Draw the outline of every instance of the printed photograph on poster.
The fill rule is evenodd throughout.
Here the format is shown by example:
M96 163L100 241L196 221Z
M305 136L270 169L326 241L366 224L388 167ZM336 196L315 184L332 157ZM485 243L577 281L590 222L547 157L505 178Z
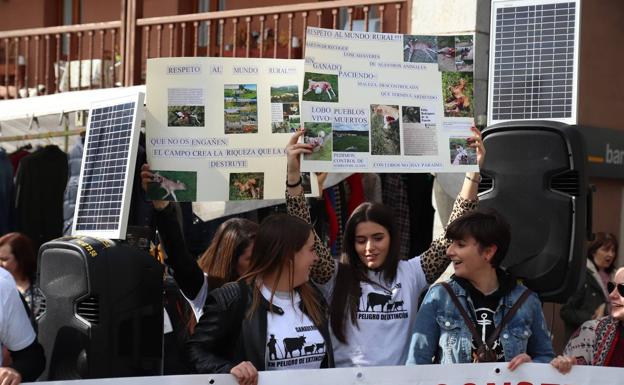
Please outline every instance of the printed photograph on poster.
M369 128L367 124L361 124L333 123L333 152L362 152L369 153Z
M176 171L152 170L154 176L153 181L148 184L147 189L147 195L148 199L153 200L182 201L195 201L197 194L197 172L193 171Z
M332 123L322 123L304 122L305 131L304 138L304 143L313 145L312 154L304 154L304 158L308 160L325 161L331 161L332 157Z
M420 123L421 121L420 111L420 107L414 106L402 106L402 122L405 123Z
M444 105L444 117L473 117L473 107L472 103L473 97L473 74L468 72L442 72L442 86Z
M474 61L474 40L472 35L461 35L459 36L455 36L455 60L457 71L464 72L471 72L475 69L473 67Z
M299 116L300 113L299 108L299 104L298 102L296 103L284 103L282 104L283 112L283 116L284 120L288 120L291 116Z
M300 116L299 103L273 103L274 107L276 105L281 107L282 112L279 120L272 122L272 133L287 133L292 132L298 128L300 124Z
M304 73L304 86L305 90L303 93L303 101L322 102L328 102L339 103L339 91L338 74L323 74L308 72Z
M204 127L204 106L168 106L167 110L168 112L168 127Z
M286 117L283 121L277 122L272 122L272 133L292 133L299 129L301 125L300 121L300 116L299 115L295 116L290 116Z
M263 199L264 191L264 173L259 172L251 173L245 172L247 173L230 173L229 186L229 200L259 200Z
M296 131L300 128L301 128L301 120L300 116L290 116L288 120L289 127L290 129L290 133L294 133Z
M204 90L200 88L167 88L167 122L169 127L203 127L205 122Z
M438 36L437 40L438 44L437 57L438 61L438 65L439 71L456 71L456 59L455 36Z
M224 130L225 134L237 134L258 133L257 102L257 88L256 84L224 84Z
M311 194L312 192L311 177L311 173L309 172L303 172L301 173L302 183L302 187L305 195L306 194Z
M477 165L477 157L476 150L469 146L469 142L467 138L455 138L449 138L450 159L453 166L464 165Z
M403 56L405 62L424 63L438 63L438 49L437 38L436 36L414 35L404 35L403 40Z
M286 85L284 86L270 86L271 103L299 103L298 86L296 85Z
M392 105L374 104L370 106L371 144L372 149L371 152L372 155L400 155L400 132L399 109L399 105Z

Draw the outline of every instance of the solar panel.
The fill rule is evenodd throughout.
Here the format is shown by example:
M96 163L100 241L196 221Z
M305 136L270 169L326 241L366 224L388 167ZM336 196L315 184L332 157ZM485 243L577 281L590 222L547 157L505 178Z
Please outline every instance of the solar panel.
M85 235L116 239L125 238L139 134L140 120L139 112L143 107L144 94L138 93L133 95L111 99L93 104L90 110L85 143L72 231L72 235Z
M578 33L580 8L578 0L533 0L492 0L492 15L490 57L488 115L489 124L511 120L554 120L572 124L576 122L578 44Z

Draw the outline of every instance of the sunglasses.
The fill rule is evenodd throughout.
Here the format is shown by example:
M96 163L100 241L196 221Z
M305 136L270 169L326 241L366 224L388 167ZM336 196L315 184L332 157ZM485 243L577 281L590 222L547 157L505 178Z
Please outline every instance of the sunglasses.
M624 283L615 284L614 282L608 282L607 284L607 288L609 293L613 292L613 290L617 288L617 290L620 296L624 297Z

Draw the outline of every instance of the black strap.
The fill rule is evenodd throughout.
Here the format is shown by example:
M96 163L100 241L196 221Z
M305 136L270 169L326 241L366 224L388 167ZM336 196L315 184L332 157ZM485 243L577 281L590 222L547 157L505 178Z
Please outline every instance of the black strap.
M508 313L506 314L501 322L487 341L487 345L491 347L500 334L504 325L506 325L516 313L529 296L531 292L526 288L525 290L514 304Z
M461 304L457 296L453 290L447 282L442 282L441 285L446 289L450 296L456 307L459 311L463 318L465 323L468 327L475 341L481 344L483 344L475 327L474 324L464 308Z
M506 314L501 322L490 336L486 342L487 347L491 346L501 333L503 326L507 324L530 295L530 291L526 289L514 304L508 313ZM446 289L455 305L460 312L475 341L482 345L483 343L470 317L460 302L456 294L447 282L441 282L442 286Z

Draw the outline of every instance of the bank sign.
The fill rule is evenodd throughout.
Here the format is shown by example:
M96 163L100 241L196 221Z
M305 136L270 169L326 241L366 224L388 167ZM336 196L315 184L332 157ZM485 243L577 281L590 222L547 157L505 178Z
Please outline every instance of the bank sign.
M587 147L588 165L587 172L590 177L598 177L624 179L624 130L618 130L605 128L589 127L581 127L579 129L583 136Z

